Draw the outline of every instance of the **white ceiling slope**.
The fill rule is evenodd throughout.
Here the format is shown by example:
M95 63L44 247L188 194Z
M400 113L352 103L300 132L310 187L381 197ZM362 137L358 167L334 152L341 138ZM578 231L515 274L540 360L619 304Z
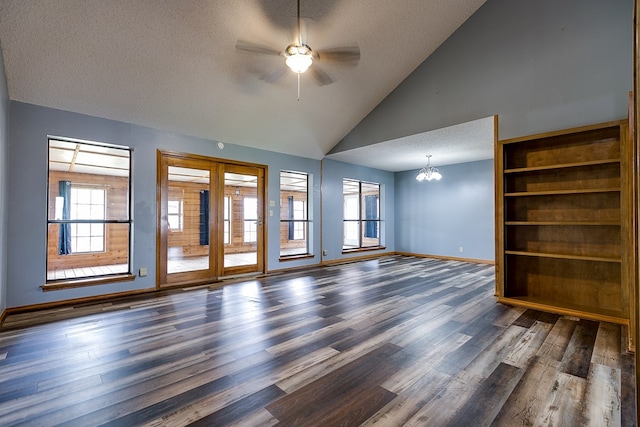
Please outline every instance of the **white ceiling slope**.
M426 166L428 161L427 156L432 156L429 160L431 165L436 167L446 165L490 159L494 158L494 117L488 117L456 125L391 140L328 155L326 157L331 159L393 172L398 172L413 169L417 170Z
M318 87L308 75L302 75L301 99L296 101L296 78L292 72L275 84L262 81L259 77L276 69L284 62L281 57L242 54L234 48L239 39L282 49L292 41L296 12L296 0L0 0L0 41L4 56L10 99L70 111L82 113L209 139L312 158L320 159L483 4L485 0L301 0L301 14L307 21L307 43L316 50L357 42L362 52L357 67L329 64L322 67L337 81L329 86Z

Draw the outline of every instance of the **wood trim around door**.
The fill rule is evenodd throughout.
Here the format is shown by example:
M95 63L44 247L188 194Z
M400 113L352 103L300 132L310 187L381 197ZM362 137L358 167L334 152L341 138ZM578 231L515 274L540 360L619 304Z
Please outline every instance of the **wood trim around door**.
M266 210L267 166L263 165L233 161L197 155L157 150L157 176L156 197L157 213L156 246L157 250L156 275L156 289L164 289L170 287L202 284L215 282L226 276L252 273L261 274L265 272L266 247L267 237L265 208ZM169 239L167 203L163 202L169 198L168 166L178 166L203 170L209 170L209 250L208 269L198 270L182 273L168 273L168 257ZM257 264L232 268L224 268L224 233L222 209L224 204L224 172L243 173L257 176L258 220Z

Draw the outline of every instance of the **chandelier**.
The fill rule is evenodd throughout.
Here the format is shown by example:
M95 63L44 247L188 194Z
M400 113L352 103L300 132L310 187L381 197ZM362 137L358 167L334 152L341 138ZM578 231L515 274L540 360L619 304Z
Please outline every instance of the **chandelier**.
M425 180L429 181L434 180L440 180L442 177L437 168L430 166L430 159L431 155L427 155L427 166L421 169L416 177L416 180L421 181Z

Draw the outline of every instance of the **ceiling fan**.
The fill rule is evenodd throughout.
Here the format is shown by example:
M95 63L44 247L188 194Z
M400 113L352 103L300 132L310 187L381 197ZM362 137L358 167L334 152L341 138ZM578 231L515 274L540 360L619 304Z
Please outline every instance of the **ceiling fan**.
M360 48L356 45L351 45L314 51L302 38L302 26L300 14L300 0L297 0L297 24L295 41L287 46L282 50L277 50L270 47L241 40L237 42L236 49L243 52L266 55L274 55L284 57L286 67L281 67L264 78L265 81L272 83L280 79L288 69L297 74L298 82L298 101L300 96L300 75L308 70L311 75L319 85L324 86L333 83L334 79L319 66L319 62L331 62L357 66L360 58Z

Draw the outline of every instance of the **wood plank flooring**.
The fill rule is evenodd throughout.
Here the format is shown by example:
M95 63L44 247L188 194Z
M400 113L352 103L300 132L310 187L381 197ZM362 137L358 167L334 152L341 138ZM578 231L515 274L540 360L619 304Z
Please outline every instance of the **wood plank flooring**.
M390 255L374 260L272 275L219 287L200 287L79 306L8 316L0 331L0 425L83 426L169 426L192 425L215 426L535 426L634 426L636 401L633 356L623 351L624 332L620 326L505 306L494 302L494 266Z

